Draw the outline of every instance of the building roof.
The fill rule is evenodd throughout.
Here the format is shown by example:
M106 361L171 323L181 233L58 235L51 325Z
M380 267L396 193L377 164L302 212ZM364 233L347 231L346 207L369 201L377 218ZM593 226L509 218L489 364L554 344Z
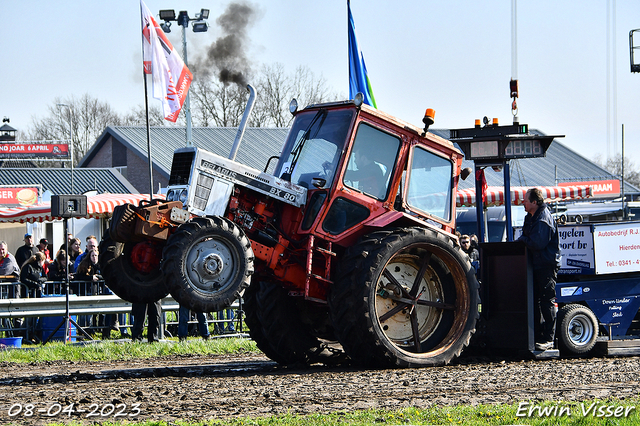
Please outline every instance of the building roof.
M0 127L0 132L15 132L16 130L8 124L5 124Z
M246 128L243 138L236 157L236 161L257 169L263 170L270 156L278 155L282 149L289 128ZM174 150L185 146L185 127L156 126L150 128L151 152L155 170L169 178ZM107 140L111 136L142 158L147 162L147 143L146 126L108 126L77 166L79 167L90 162L93 157ZM219 127L193 127L192 132L192 141L195 146L228 158L237 133L237 128Z
M16 168L0 168L0 182L4 185L42 185L43 191L49 190L53 194L71 194L71 168L32 168L28 169ZM74 194L80 194L94 190L100 193L139 193L115 168L74 168L73 173Z
M559 182L572 182L606 180L618 180L619 178L561 143L558 139L554 139L547 151L545 157L511 160L510 164L511 186L555 186ZM503 186L503 172L494 172L489 169L485 174L488 186ZM625 181L624 189L626 194L640 194L640 189ZM460 181L459 187L463 189L475 187L475 182L471 177L464 181ZM449 139L449 129L430 129L430 131L444 138ZM473 170L474 165L473 161L463 160L463 168L469 167ZM532 133L541 135L545 134L537 130L529 130Z

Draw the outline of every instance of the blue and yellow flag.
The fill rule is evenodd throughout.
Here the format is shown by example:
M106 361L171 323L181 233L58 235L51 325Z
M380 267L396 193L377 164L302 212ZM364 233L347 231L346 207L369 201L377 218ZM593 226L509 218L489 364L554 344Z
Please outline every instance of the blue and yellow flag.
M350 99L354 99L357 92L362 92L364 96L364 103L377 108L376 103L374 98L363 55L358 47L355 31L355 26L350 7L350 2L347 0L348 10L348 27L349 49L349 93Z

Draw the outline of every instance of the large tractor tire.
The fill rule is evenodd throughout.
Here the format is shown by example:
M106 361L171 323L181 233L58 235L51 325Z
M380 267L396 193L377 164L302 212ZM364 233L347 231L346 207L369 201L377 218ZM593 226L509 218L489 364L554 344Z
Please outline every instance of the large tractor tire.
M557 329L558 344L561 351L566 354L573 355L584 355L590 352L595 346L598 335L598 321L594 313L587 307L577 304L572 304L562 307L558 313L556 330Z
M249 329L249 334L259 348L268 357L282 365L307 365L315 363L321 363L333 365L345 362L346 356L339 346L333 342L329 342L317 337L316 331L305 317L315 308L310 306L303 306L293 297L288 296L287 290L277 284L262 281L252 283L245 293L243 300L246 314L245 321ZM312 314L317 319L319 314Z
M447 235L429 229L419 228L404 228L372 233L348 250L341 262L341 267L329 298L330 311L338 339L354 363L369 367L416 367L445 365L460 354L469 343L477 322L479 301L478 284L469 260Z
M156 243L148 242L128 242L124 243L113 241L107 229L99 246L99 261L101 272L109 289L121 298L132 303L152 303L168 295L168 291L163 275L159 268L162 247Z
M162 268L168 289L176 301L194 311L203 312L210 312L222 310L241 297L243 291L249 286L253 268L254 257L250 242L241 229L228 219L216 216L194 218L179 227L169 238L163 252Z

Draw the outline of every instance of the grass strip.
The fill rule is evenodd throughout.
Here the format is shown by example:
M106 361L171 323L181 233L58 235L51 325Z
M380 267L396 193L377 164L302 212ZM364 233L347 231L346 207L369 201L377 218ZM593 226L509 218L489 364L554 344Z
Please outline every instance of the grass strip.
M259 353L254 341L244 338L206 339L191 339L181 342L170 340L151 344L147 343L124 341L102 341L95 343L66 345L62 342L50 342L43 346L32 346L21 349L10 349L0 350L0 362L31 363L63 360L68 361L105 361L129 359L143 359L176 355L217 355L239 353Z

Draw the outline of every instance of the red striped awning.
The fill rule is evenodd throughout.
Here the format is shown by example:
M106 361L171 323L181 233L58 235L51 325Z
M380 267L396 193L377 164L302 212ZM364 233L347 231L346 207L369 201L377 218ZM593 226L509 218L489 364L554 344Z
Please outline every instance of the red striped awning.
M593 195L591 186L586 185L578 185L574 186L564 186L538 187L542 192L546 202L551 202L589 198ZM488 187L486 193L486 197L485 206L495 206L504 205L504 187ZM467 189L458 191L457 206L475 206L475 189ZM511 201L512 205L522 205L526 191L531 187L511 187Z
M106 218L110 217L115 206L130 203L137 206L141 200L149 200L149 194L112 194L106 193L87 197L87 214L86 218ZM63 219L60 217L53 217L51 214L51 207L49 202L45 202L40 204L11 208L0 208L0 222L14 222L27 223L42 222ZM153 194L154 199L165 199L164 195Z

